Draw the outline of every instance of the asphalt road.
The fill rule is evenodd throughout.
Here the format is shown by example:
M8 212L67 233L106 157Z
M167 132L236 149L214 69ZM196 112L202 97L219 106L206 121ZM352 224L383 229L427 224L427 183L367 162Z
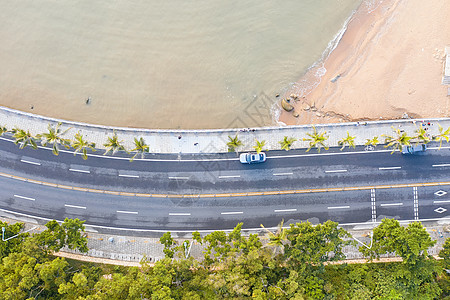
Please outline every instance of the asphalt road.
M262 223L267 227L275 226L284 218L285 223L308 220L314 223L323 222L329 219L346 224L369 224L387 217L403 220L418 220L444 218L449 217L450 201L449 191L450 183L450 150L444 147L439 151L432 145L425 155L402 155L398 153L391 154L380 145L373 151L365 151L363 147L342 152L335 148L319 154L314 150L306 154L305 150L273 151L267 153L268 158L265 163L254 165L242 165L235 153L212 155L147 155L145 159L129 162L128 157L108 157L96 152L85 161L69 152L62 152L56 157L48 150L19 149L7 138L0 138L0 209L43 218L62 220L66 217L85 219L87 224L105 227L147 230L178 231L231 229L239 222L244 222L244 228L258 228Z

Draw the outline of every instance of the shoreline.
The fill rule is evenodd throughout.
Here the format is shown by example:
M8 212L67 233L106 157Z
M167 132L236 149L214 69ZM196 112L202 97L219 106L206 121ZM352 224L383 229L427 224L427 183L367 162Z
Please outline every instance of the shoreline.
M447 87L441 84L445 46L450 44L450 30L445 24L450 17L445 0L441 0L431 7L418 1L389 0L378 2L376 7L372 9L363 2L353 15L345 31L334 50L321 62L316 63L284 94L285 98L292 94L300 95L299 100L292 103L300 117L295 118L292 114L281 109L278 120L280 124L294 125L344 122L366 120L399 119L405 116L416 118L445 117L449 115L449 99L446 95ZM427 98L431 100L426 107L421 103ZM317 72L325 74L317 77Z

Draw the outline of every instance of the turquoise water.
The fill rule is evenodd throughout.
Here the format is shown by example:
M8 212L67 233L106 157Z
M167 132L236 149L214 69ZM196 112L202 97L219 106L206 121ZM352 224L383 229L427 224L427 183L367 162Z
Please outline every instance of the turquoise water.
M271 108L276 100L275 95L288 89L315 62L319 60L362 0L232 1L207 0L189 1L44 1L0 1L0 28L0 104L48 116L93 123L122 126L157 128L192 128L253 127L273 124L273 112ZM91 100L89 104L84 103L89 96Z

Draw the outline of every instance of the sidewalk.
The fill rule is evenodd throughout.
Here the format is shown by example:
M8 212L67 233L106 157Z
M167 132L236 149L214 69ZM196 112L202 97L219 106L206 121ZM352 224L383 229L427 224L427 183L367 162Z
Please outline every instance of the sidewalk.
M295 138L300 140L293 143L292 148L308 148L308 142L301 139L308 138L307 133L312 133L312 127L308 125L276 127L200 130L163 130L128 128L120 128L89 124L65 121L22 112L0 106L0 125L5 125L10 130L16 127L27 130L34 134L45 133L49 124L55 125L60 121L62 131L71 127L64 137L71 138L78 132L84 135L84 138L90 142L95 142L97 147L102 149L107 137L112 135L114 130L127 149L134 149L134 138L143 137L150 148L150 153L177 154L202 153L223 153L228 151L227 142L229 141L228 137L237 135L243 144L237 151L252 151L255 144L255 139L266 142L265 150L280 150L280 141L286 136ZM329 137L327 141L329 146L338 146L338 141L346 137L348 131L351 136L356 136L355 143L362 146L368 139L378 136L380 142L383 143L382 134L393 135L392 127L406 131L411 137L421 124L425 124L430 136L438 133L438 123L446 130L450 125L450 118L436 118L415 120L410 119L343 123L333 124L319 124L315 126L318 132L325 131Z

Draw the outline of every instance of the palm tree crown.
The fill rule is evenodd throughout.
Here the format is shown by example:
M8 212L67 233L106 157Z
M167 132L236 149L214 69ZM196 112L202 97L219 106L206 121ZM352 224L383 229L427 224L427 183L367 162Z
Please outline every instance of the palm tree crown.
M136 151L136 152L130 159L130 161L133 161L135 157L139 154L141 155L141 158L144 158L144 156L147 151L148 154L149 150L149 146L147 145L142 137L139 138L141 139L134 138L135 148L130 151Z
M78 132L75 136L73 141L72 142L72 147L75 149L74 156L79 152L81 151L83 159L85 160L88 158L87 153L87 149L91 149L92 151L96 151L95 147L95 143L90 143L83 139L83 136Z
M287 241L287 232L285 228L283 228L284 220L282 220L278 225L277 231L274 233L271 231L267 229L261 224L261 227L267 231L269 238L269 243L268 241L267 246L274 246L274 255L279 247L282 251L284 246L284 242Z
M393 136L381 135L385 137L385 141L386 145L383 147L387 148L391 148L393 149L391 153L392 154L398 149L400 152L403 148L403 146L410 146L410 140L414 138L409 136L408 136L406 132L403 132L399 129L395 129L393 126L392 128L396 134L396 136Z
M53 154L58 155L59 155L59 149L58 145L60 144L66 148L67 149L71 148L70 147L70 140L62 138L62 134L63 135L71 128L69 128L63 132L62 133L60 129L61 123L60 121L54 128L49 124L48 127L48 132L37 135L37 139L41 139L41 143L43 146L47 146L47 144L52 144L52 150Z
M340 150L342 151L345 147L347 145L354 148L356 147L355 142L354 143L355 136L350 136L349 132L347 130L347 137L344 138L337 143L342 146Z
M127 151L123 145L122 144L123 141L119 141L116 133L114 130L113 135L114 136L108 137L108 141L104 144L104 146L106 149L105 153L102 155L105 155L109 153L111 151L113 156L116 152L121 150L127 152Z
M379 144L378 136L376 136L371 139L367 139L365 145L368 146L370 145L375 146Z
M303 141L309 141L309 146L306 152L309 152L313 147L317 147L319 153L320 153L320 149L323 148L328 151L329 147L325 144L325 141L330 137L325 135L327 131L323 131L319 133L318 133L314 125L313 128L313 133L308 133L306 134L310 137L308 138L303 138Z
M439 129L439 134L435 136L433 136L433 140L441 142L440 143L439 150L442 146L442 143L444 139L448 144L449 140L450 132L450 127L444 131L442 126L439 124L438 123Z
M228 150L230 152L236 151L235 150L235 149L242 145L242 141L238 138L238 136L237 134L234 138L230 136L228 136L229 140L228 144L227 142Z
M7 127L5 126L0 126L0 136L7 132L8 132Z
M264 151L263 147L265 146L266 142L265 140L261 141L261 142L256 139L255 138L256 144L257 145L253 146L253 147L258 154L263 151Z
M30 145L33 149L37 149L37 147L36 138L28 131L22 130L24 129L15 128L11 131L13 132L13 136L15 139L14 143L16 144L20 144L20 149L22 149Z
M431 140L429 136L427 131L420 125L420 128L416 130L416 136L413 138L417 139L417 142L421 142L426 144L430 142Z
M284 136L284 139L278 143L282 144L281 145L281 149L283 149L287 151L290 150L291 146L297 139L291 137L291 138Z

